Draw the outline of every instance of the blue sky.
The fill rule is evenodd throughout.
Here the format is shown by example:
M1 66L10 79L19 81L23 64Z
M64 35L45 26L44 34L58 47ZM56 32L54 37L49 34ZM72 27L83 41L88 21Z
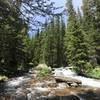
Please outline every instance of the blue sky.
M60 6L64 6L64 8L67 0L50 0L54 2L55 2L55 6L58 6L56 7ZM77 8L82 6L82 0L73 0L74 8L77 9Z
M55 2L55 6L58 7L64 6L63 7L63 8L59 10L56 11L59 12L63 11L64 8L65 10L65 5L67 0L51 0L49 1ZM77 11L77 8L82 6L82 0L73 0L74 7ZM31 30L31 32L29 32L30 36L32 36L34 34ZM44 20L43 18L42 20ZM41 19L41 18L40 17L40 19Z
M78 8L76 7L81 7L82 5L82 0L73 0L73 3L76 10Z

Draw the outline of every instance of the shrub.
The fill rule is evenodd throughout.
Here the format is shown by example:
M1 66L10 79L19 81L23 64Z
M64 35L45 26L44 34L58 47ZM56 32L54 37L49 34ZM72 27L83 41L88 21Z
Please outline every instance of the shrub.
M90 77L100 79L100 68L96 67L98 68L92 69L89 71L88 71L87 75Z
M88 62L84 63L83 61L83 65L79 66L73 66L73 69L77 74L84 75L91 71L93 68L93 66Z
M38 76L40 77L44 77L50 75L51 71L49 67L45 67L39 70L38 71Z

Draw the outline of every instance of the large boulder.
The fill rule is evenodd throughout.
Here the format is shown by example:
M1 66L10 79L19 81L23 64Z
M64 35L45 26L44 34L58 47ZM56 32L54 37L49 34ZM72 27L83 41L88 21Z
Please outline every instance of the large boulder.
M8 80L9 79L5 76L0 76L0 82L3 82Z
M77 87L81 85L83 83L79 80L68 77L55 77L56 82L59 83L63 83L63 82L72 87Z

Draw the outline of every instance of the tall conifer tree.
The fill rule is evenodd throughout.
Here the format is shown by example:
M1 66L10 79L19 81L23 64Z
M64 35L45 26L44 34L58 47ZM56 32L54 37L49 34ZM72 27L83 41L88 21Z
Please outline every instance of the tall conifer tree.
M87 52L88 50L87 45L84 40L84 34L81 27L80 23L77 17L76 12L75 12L73 7L72 0L67 0L67 7L68 19L67 30L65 36L65 44L66 52L67 60L70 67L71 65L74 66L79 70L85 69L85 64L88 60L88 52Z

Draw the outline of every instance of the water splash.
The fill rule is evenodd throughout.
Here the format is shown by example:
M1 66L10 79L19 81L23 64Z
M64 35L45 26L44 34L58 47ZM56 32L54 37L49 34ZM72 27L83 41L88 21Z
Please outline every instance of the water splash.
M84 86L88 86L93 87L100 88L100 80L93 79L91 78L87 78L82 76L78 76L76 73L69 69L60 68L56 68L58 69L55 69L53 73L54 73L54 76L69 77L70 77L74 79L76 79L82 81L82 85Z
M9 81L6 83L8 87L14 87L19 86L29 80L31 78L27 78L23 76L22 77L18 77L13 79L10 81Z
M70 76L68 77L72 76L76 76L77 74L69 69L60 68L56 68L53 73L54 73L54 76L59 76L66 77Z

